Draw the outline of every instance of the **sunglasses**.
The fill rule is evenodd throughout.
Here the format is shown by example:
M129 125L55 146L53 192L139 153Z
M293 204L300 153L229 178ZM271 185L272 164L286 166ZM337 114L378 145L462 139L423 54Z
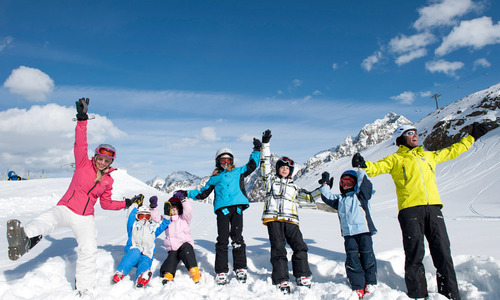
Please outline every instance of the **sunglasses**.
M408 131L404 133L403 132L403 136L412 136L416 134L416 131L410 130L412 131Z
M348 177L344 177L340 179L340 186L344 189L349 189L355 186L355 180L352 178Z
M232 163L232 158L228 158L224 157L226 158L220 158L219 160L220 164L227 164L225 163L230 164Z
M103 155L111 159L114 159L116 156L116 152L111 149L102 146L96 151L101 155Z
M293 167L294 165L294 161L291 159L285 156L284 156L280 158L280 162L281 161L290 167Z
M145 218L146 220L150 220L151 219L151 215L149 214L144 214L140 213L142 214L137 214L137 220L141 220Z

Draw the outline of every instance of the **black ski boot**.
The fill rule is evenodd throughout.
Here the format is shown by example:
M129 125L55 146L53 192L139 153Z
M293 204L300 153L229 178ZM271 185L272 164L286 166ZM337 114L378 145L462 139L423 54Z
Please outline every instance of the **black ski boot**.
M290 286L290 282L288 281L285 281L281 282L278 286L280 290L283 294L290 294L291 290Z
M236 277L239 282L242 283L246 283L247 277L247 270L245 269L237 269L235 272Z
M30 238L27 237L25 233L24 228L19 220L12 219L7 222L7 238L9 246L8 249L8 253L9 259L13 260L17 260L31 249L42 239L42 235L40 235Z

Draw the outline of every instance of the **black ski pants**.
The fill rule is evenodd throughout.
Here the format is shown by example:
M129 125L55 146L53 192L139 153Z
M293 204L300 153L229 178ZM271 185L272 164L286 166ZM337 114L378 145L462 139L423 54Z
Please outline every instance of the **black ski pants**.
M377 271L376 259L374 254L373 247L372 237L370 233L363 233L344 237L344 243L346 254L346 260L345 264L347 277L352 289L355 290L364 289L366 284L376 285L377 281L376 277Z
M160 271L161 276L167 273L171 273L174 277L179 263L181 260L189 271L192 268L197 266L197 262L194 251L193 247L190 243L186 242L179 247L179 249L175 251L169 251L167 257L161 266Z
M218 273L226 273L229 271L228 262L228 253L229 237L232 241L233 269L247 269L246 246L242 235L243 227L243 208L239 206L230 206L216 210L218 235L216 245L215 272Z
M452 259L449 239L440 206L436 205L423 205L404 209L399 212L398 218L401 227L403 238L403 245L405 253L405 280L408 291L409 298L422 298L428 296L424 266L422 262L425 254L424 235L428 242L431 256L436 270L438 292L450 299L458 300L460 299L455 271Z
M303 237L298 225L286 222L273 221L266 223L268 231L271 247L271 256L270 261L273 267L272 274L272 283L276 285L284 281L289 281L289 273L286 247L286 243L288 243L293 251L292 260L292 264L293 274L296 279L302 276L309 276L312 274L309 267L307 254L308 248L303 239Z

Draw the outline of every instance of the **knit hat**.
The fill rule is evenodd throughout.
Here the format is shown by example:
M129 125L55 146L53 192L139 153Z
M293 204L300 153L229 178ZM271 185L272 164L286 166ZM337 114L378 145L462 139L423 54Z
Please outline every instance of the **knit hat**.
M178 215L182 215L183 213L183 207L180 199L175 197L172 197L167 201L170 202L171 206L176 208L178 212Z

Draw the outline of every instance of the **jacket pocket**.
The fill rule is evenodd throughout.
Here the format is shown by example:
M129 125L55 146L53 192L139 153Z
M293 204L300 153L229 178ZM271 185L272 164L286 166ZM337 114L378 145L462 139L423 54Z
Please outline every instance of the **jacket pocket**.
M70 196L66 202L69 203L70 201L70 199L71 201L75 193L75 190L73 190L73 192L71 196Z

